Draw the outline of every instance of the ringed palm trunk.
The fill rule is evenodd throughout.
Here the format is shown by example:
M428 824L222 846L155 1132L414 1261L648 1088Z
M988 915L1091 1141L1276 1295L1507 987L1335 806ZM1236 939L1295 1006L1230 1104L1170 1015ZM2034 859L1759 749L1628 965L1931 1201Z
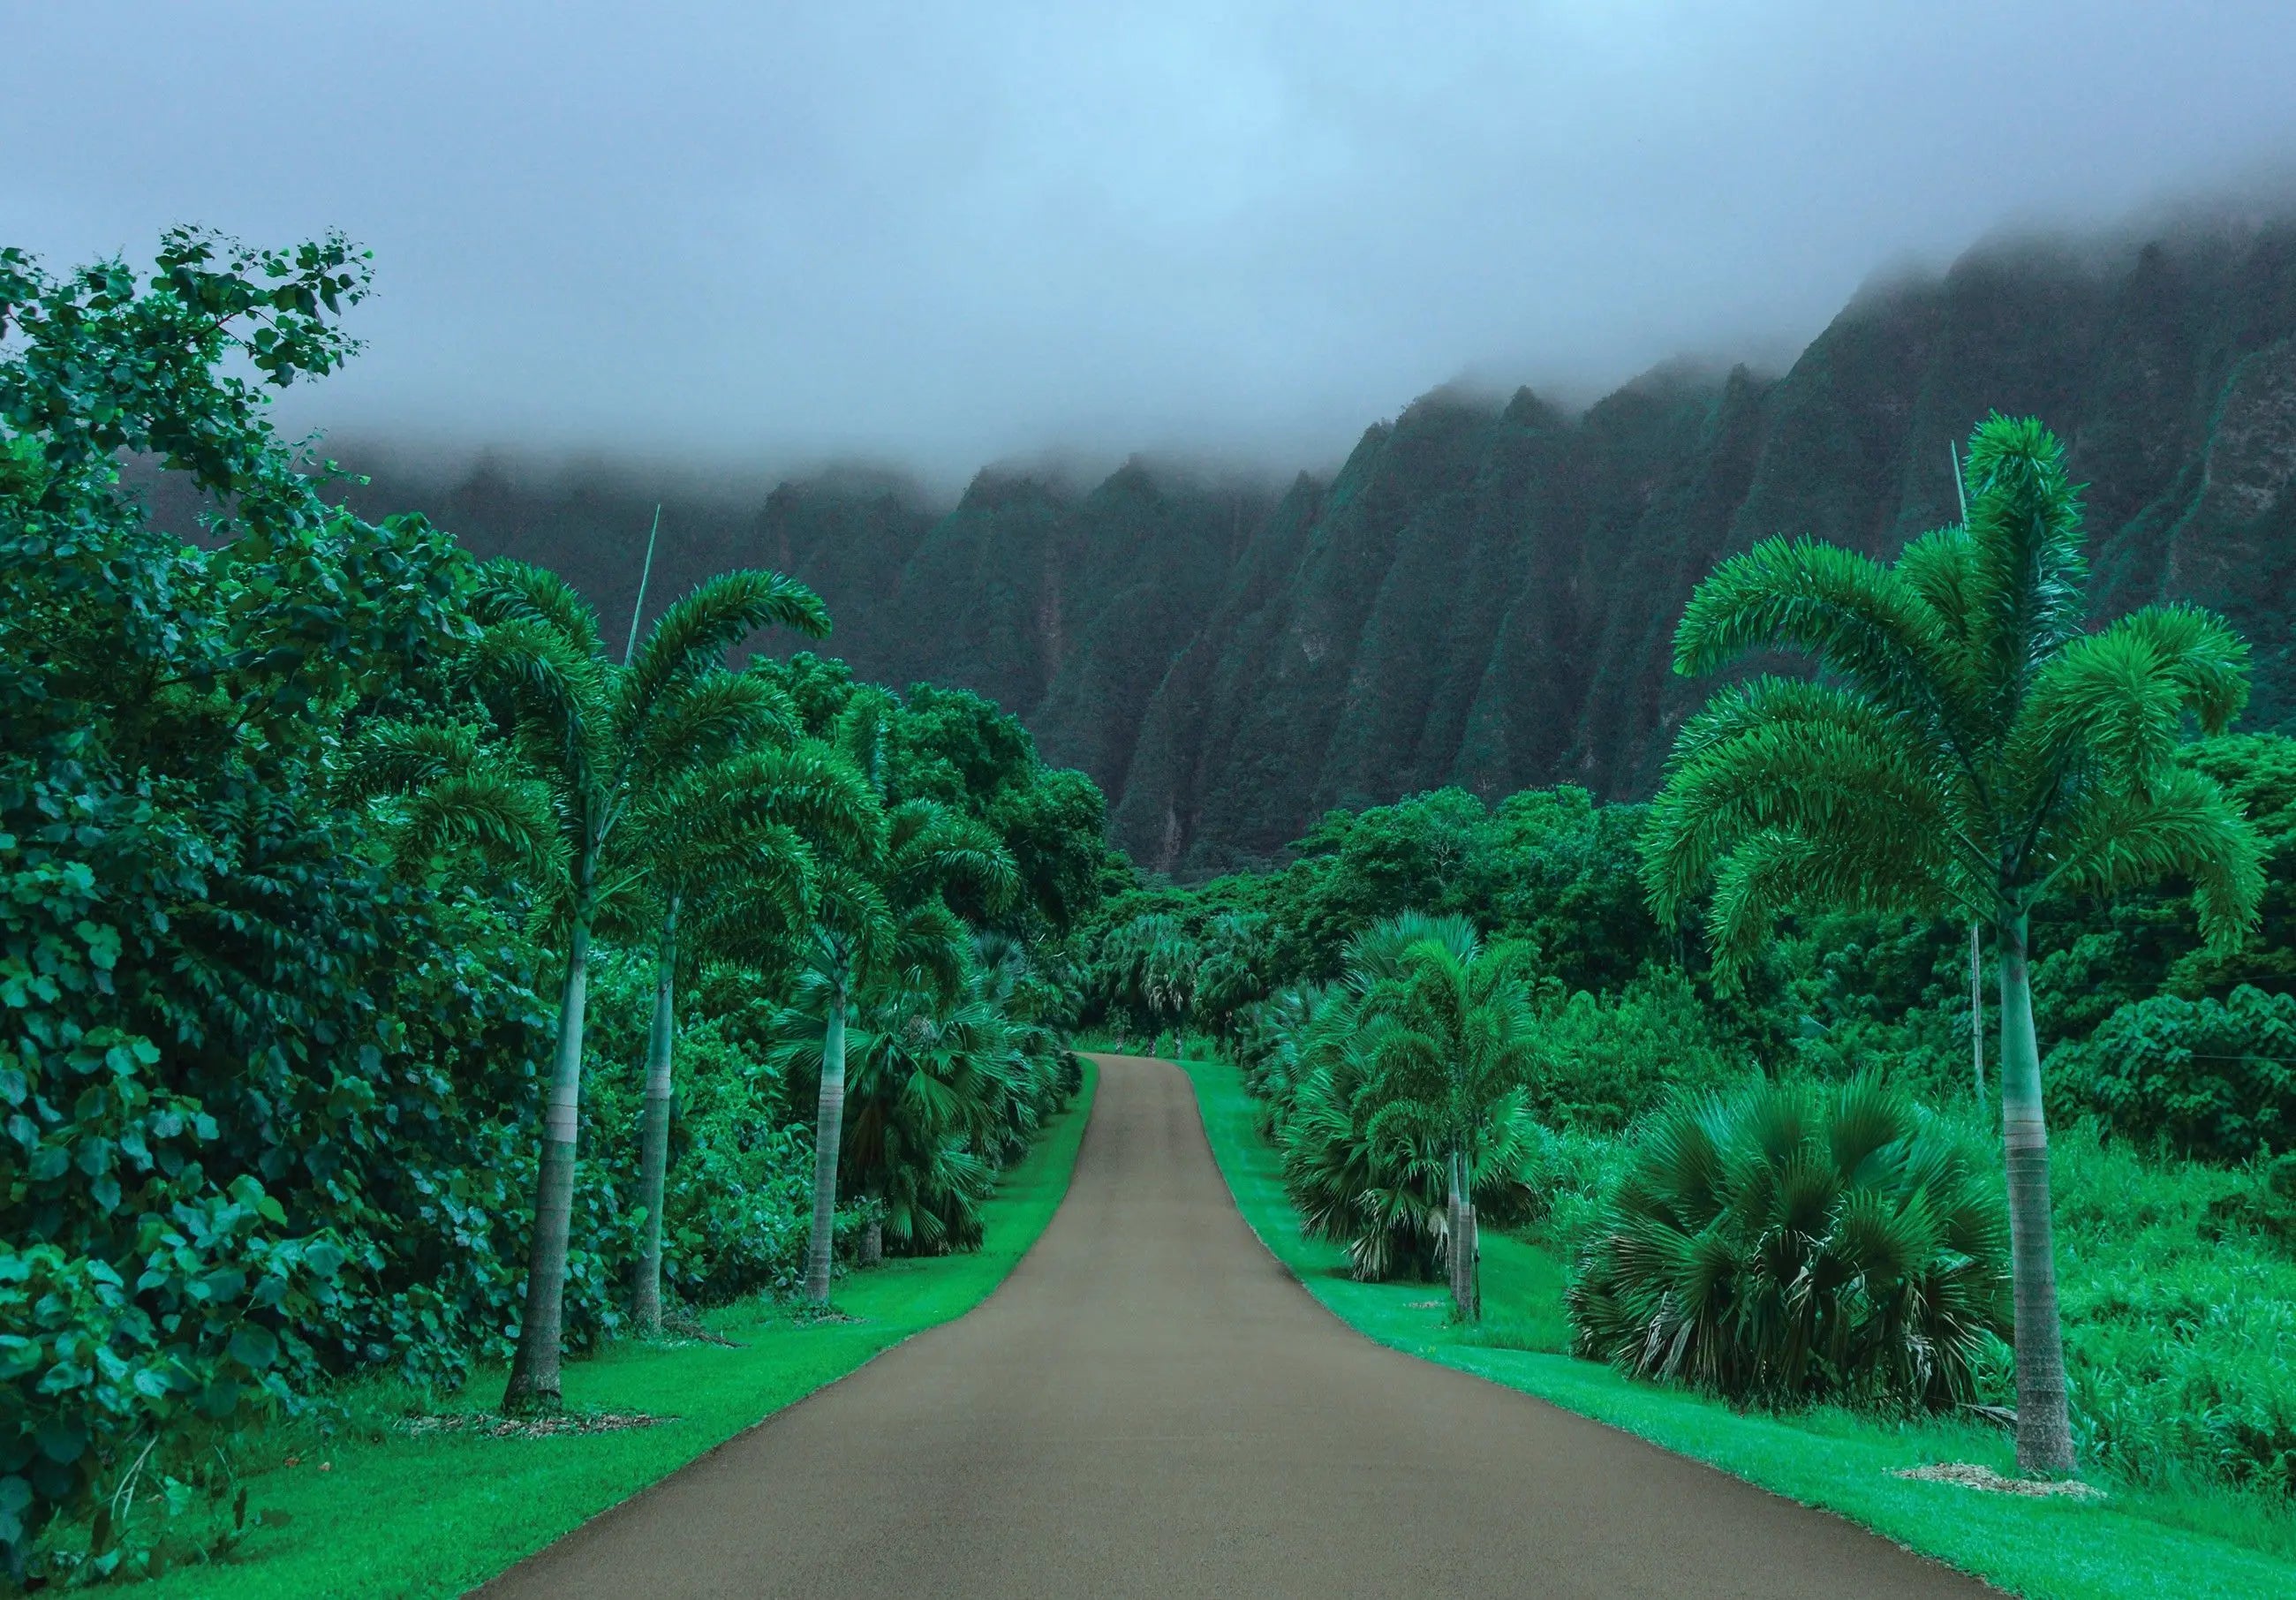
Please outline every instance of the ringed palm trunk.
M839 1161L845 1085L846 986L841 978L831 989L825 1031L818 1104L813 1223L804 1292L807 1299L824 1305L829 1299Z
M1448 1159L1447 1209L1447 1248L1450 1288L1458 1315L1463 1320L1474 1321L1478 1315L1474 1284L1475 1253L1473 1208L1464 1180L1464 1160L1455 1149Z
M633 1309L643 1332L658 1334L661 1326L661 1276L663 1213L673 1079L674 1022L674 976L679 900L673 896L666 916L659 955L655 1003L649 1036L641 1136L640 1199L646 1214L633 1292Z
M591 862L585 861L562 993L559 1030L545 1115L532 1243L519 1342L504 1401L504 1410L554 1410L562 1404L561 1358L564 1284L567 1266L580 1087L589 942Z
M2030 997L2027 915L2021 911L2002 918L1998 930L2001 1039L1999 1070L2011 1230L2017 1399L2017 1456L2021 1470L2068 1475L2074 1469L2060 1319L2055 1287L2047 1147L2038 1046Z

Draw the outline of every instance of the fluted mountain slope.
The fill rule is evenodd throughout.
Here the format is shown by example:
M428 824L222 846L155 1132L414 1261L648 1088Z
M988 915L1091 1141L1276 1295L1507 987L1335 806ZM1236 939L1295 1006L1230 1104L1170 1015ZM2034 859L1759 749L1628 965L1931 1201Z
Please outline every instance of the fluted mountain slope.
M1438 391L1369 430L1328 482L1301 476L1282 493L1209 484L1135 463L1084 493L1032 476L987 472L942 513L889 480L839 478L783 483L760 508L676 506L657 595L724 565L763 560L815 584L838 619L832 648L871 677L974 686L1022 714L1048 759L1089 770L1109 792L1116 840L1146 865L1191 872L1274 856L1318 813L1454 782L1488 794L1566 779L1618 797L1652 788L1673 728L1703 692L1669 672L1670 631L1693 584L1718 560L1772 532L1807 533L1883 556L1956 513L1948 450L1990 409L2039 414L2064 438L2087 496L2100 616L2159 597L2189 597L2229 613L2256 646L2258 693L2246 726L2296 729L2291 588L2296 550L2296 226L2247 218L2141 244L1993 247L1972 252L1941 278L1869 289L1780 376L1660 368L1575 415L1522 390L1504 404ZM543 498L481 475L439 495L434 513L474 545L554 562L614 613L630 599L648 504L576 488Z

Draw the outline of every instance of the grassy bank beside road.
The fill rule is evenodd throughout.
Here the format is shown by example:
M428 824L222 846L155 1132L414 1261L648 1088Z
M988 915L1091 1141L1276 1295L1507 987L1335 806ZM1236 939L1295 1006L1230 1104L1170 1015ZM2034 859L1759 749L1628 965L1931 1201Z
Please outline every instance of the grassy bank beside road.
M490 1438L466 1425L413 1432L390 1415L388 1391L370 1390L355 1407L369 1423L332 1438L282 1434L272 1444L281 1464L247 1481L254 1530L225 1561L104 1591L146 1600L372 1600L457 1596L784 1407L849 1374L888 1348L969 1310L990 1294L1040 1235L1067 1191L1098 1077L1088 1063L1083 1091L1005 1177L986 1212L986 1245L976 1253L892 1260L839 1281L832 1300L839 1319L816 1319L770 1301L749 1301L708 1314L703 1326L729 1345L702 1340L617 1345L565 1372L569 1413L592 1416L637 1413L666 1419L650 1426L545 1437ZM448 1406L480 1415L499 1396L504 1374L484 1370Z
M1242 1214L1267 1247L1333 1313L1361 1333L1393 1348L1468 1372L1620 1428L1802 1503L1830 1510L2015 1593L2073 1600L2234 1600L2296 1592L2296 1563L2284 1555L2284 1529L2210 1528L2217 1501L2117 1491L2096 1501L2018 1497L1892 1476L1898 1469L1966 1461L2013 1473L2013 1452L2006 1437L1990 1429L1940 1424L1898 1424L1832 1408L1786 1416L1740 1412L1691 1392L1628 1380L1607 1366L1568 1356L1561 1262L1534 1243L1487 1233L1482 1284L1487 1320L1476 1330L1451 1325L1441 1284L1354 1283L1341 1246L1301 1239L1299 1218L1283 1186L1279 1155L1254 1126L1254 1106L1234 1066L1199 1060L1186 1063L1212 1151Z

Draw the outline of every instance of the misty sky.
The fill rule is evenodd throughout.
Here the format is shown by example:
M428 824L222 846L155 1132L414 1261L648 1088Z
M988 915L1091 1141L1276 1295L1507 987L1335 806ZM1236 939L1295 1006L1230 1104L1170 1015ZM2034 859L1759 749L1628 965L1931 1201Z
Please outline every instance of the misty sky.
M1673 353L1791 355L1874 269L1909 257L1938 264L2005 221L2090 221L2296 158L2296 4L1595 0L1481 5L1245 3L873 4L253 4L13 0L0 35L0 236L63 265L115 250L145 258L163 225L192 219L268 243L338 226L374 250L381 289L352 322L371 348L348 371L282 406L285 422L436 441L677 452L772 468L854 453L953 477L988 459L1056 449L1203 448L1308 466L1336 460L1363 425L1450 378L1607 385Z

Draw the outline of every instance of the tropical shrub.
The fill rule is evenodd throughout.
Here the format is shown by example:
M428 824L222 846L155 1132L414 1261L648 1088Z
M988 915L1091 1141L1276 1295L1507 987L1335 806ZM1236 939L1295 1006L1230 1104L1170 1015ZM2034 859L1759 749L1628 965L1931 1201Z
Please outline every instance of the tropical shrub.
M1641 1377L1684 1382L1738 1401L1777 1406L1835 1401L1934 1410L1970 1399L1979 1361L2009 1331L2007 1229L1996 1164L1909 1100L1868 1078L1828 1090L1796 1084L1759 1083L1731 1096L1689 1095L1663 1110L1638 1134L1595 1235L1578 1258L1567 1301L1576 1352Z
M1546 1065L1534 1094L1537 1108L1546 1122L1611 1130L1623 1127L1680 1088L1716 1088L1744 1074L1749 1061L1678 969L1655 968L1636 979L1612 997L1598 997L1583 990L1544 1013L1536 1027Z
M2237 1169L2153 1159L2087 1118L2064 1128L2053 1144L2066 1333L2076 1430L2085 1458L2124 1481L2167 1487L2207 1483L2254 1489L2284 1506L2296 1492L2296 1259L2292 1259L2290 1203L2296 1199L2296 1171L2284 1158Z
M2087 1038L2053 1052L2047 1067L2051 1091L2067 1104L2094 1111L2115 1133L2210 1161L2237 1161L2296 1145L2296 995L2271 994L2243 984L2224 1000L2154 997L2119 1009Z
M1538 1071L1523 948L1503 945L1485 950L1464 919L1407 914L1374 925L1349 942L1346 981L1338 992L1260 1016L1261 1028L1292 1022L1300 1031L1267 1047L1284 1077L1281 1133L1285 1182L1309 1235L1345 1244L1358 1280L1431 1276L1451 1255L1464 1202L1500 1223L1525 1216L1529 1198L1520 1174L1534 1133L1528 1087ZM1454 1275L1463 1309L1472 1314L1472 1289Z

